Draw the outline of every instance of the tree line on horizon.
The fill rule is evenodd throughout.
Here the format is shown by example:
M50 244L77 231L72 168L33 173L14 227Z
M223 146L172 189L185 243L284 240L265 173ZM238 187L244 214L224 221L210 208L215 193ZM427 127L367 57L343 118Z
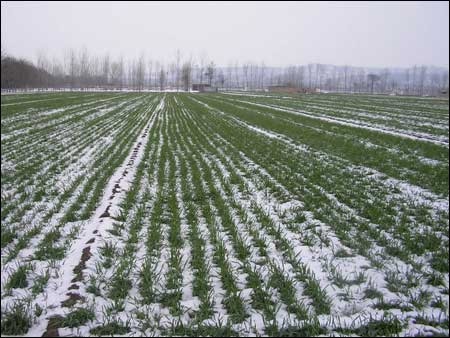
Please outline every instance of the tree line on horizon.
M448 92L448 69L429 67L423 65L400 69L384 68L375 70L362 67L328 65L317 63L310 63L306 65L294 65L283 67L268 67L264 63L246 62L241 64L238 62L230 63L225 67L219 67L211 60L201 56L197 61L191 57L183 59L179 50L175 52L174 60L166 63L145 58L143 54L136 59L126 60L122 57L113 58L108 54L101 57L90 54L85 47L77 52L73 49L69 50L62 60L55 58L49 60L42 52L38 55L36 64L28 60L11 56L3 48L1 55L1 90L30 89L40 88L51 89L84 89L97 88L101 89L162 90L169 89L185 91L190 89L193 83L207 84L225 90L246 90L253 91L264 90L271 86L285 86L305 90L313 91L318 89L322 91L368 93L394 93L406 95L437 95Z

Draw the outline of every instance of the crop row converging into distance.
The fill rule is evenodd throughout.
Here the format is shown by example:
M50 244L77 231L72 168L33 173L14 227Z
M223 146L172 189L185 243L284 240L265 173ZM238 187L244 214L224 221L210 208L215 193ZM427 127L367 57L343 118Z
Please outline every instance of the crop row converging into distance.
M133 93L74 93L1 96L1 198L2 306L1 330L4 335L275 335L448 335L449 295L449 190L449 100L376 96L232 94Z

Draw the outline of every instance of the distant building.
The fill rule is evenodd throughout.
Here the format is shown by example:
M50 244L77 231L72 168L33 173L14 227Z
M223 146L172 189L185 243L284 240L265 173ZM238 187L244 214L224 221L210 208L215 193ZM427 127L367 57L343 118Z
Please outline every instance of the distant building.
M303 88L299 88L291 86L285 85L274 85L272 86L268 86L268 90L269 92L288 93L311 93L315 91L309 89Z
M192 84L192 89L193 91L204 92L216 92L218 91L217 87L210 86L209 84Z
M272 86L268 86L269 93L270 92L277 92L292 93L296 93L298 92L298 88L293 87L284 85L274 85Z

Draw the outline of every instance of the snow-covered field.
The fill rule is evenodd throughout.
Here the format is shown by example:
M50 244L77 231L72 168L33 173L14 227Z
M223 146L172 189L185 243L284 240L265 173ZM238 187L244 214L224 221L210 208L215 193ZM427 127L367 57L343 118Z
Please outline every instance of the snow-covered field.
M155 336L166 335L189 336L331 336L425 336L449 334L449 100L376 96L324 95L280 96L271 94L83 93L71 92L1 96L1 335L48 336Z

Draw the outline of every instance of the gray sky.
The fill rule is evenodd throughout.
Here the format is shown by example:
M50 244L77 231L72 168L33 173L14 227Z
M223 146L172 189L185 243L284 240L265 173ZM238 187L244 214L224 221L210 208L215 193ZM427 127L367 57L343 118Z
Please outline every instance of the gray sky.
M65 51L71 48L80 49L85 45L91 54L102 55L108 52L113 56L135 57L141 53L155 60L170 62L174 60L175 52L178 47L184 57L191 55L196 58L203 54L220 65L226 65L231 60L264 62L268 65L279 66L294 64L318 63L376 67L399 67L421 64L449 67L449 2L379 2L375 3L353 2L298 2L204 3L131 2L105 3L9 2L2 2L1 13L1 43L10 54L35 60L38 52L43 50L50 58L56 56L61 59Z

